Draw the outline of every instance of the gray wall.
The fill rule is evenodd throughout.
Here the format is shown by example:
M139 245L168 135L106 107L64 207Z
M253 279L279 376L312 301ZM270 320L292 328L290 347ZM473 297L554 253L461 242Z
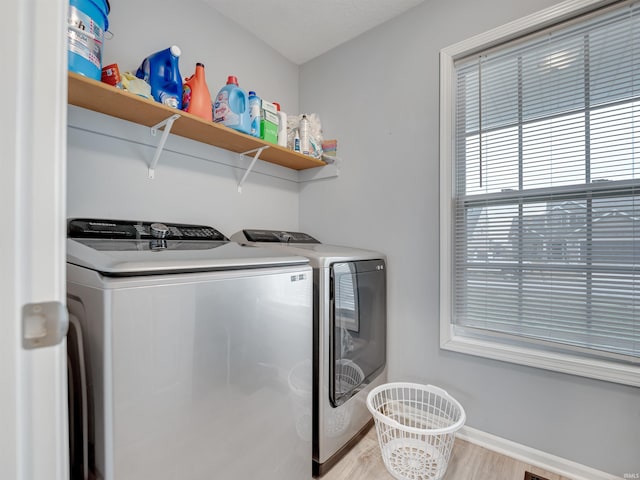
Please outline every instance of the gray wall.
M212 224L228 236L244 227L298 229L298 183L277 177L291 178L290 170L268 164L258 165L258 173L251 173L239 195L237 185L248 162L224 150L171 136L160 159L154 180L148 180L146 166L153 156L158 139L150 136L149 129L70 107L68 138L68 217L88 216L109 218L152 219L160 221ZM110 26L113 38L105 42L103 64L118 63L121 71L134 71L146 55L175 44L181 48L180 68L183 78L192 75L197 61L205 64L207 84L213 97L225 83L228 75L237 75L241 88L254 90L268 100L279 101L285 111L298 112L298 68L237 24L223 17L201 0L170 1L164 0L111 1Z
M460 0L439 1L428 0L419 7L300 67L300 106L303 111L319 113L326 138L338 138L338 156L343 159L340 178L304 185L300 195L300 227L325 241L372 248L387 253L389 260L389 368L391 380L407 380L441 385L461 401L467 411L469 426L611 473L640 472L640 389L442 351L439 345L439 49L557 3L549 0L514 2L510 0L487 0L480 2Z

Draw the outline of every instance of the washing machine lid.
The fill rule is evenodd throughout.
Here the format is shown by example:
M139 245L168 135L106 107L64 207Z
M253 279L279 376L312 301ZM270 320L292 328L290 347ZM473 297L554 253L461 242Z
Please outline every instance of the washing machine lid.
M268 248L277 251L286 252L290 254L303 256L309 259L312 267L325 268L334 262L374 259L386 259L383 254L369 250L337 245L323 244L308 234L299 232L257 229L244 229L232 235L231 240L243 245Z
M271 230L257 229L246 229L237 233L247 242L271 244L288 244L292 243L299 244L320 244L320 242L310 235L302 232Z
M281 251L265 251L244 247L232 242L214 228L210 226L116 220L74 219L68 222L67 262L96 271L108 276L125 276L261 268L280 266L303 265L308 263L308 258Z

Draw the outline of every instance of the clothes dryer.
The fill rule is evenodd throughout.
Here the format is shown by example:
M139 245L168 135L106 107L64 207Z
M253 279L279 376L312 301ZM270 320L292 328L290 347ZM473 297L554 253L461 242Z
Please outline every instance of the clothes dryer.
M312 417L313 469L315 477L323 475L368 431L373 421L366 407L366 397L370 390L386 381L386 257L381 253L367 250L324 244L307 234L299 232L247 229L236 233L230 238L240 244L265 248L308 258L313 269L314 352L313 357L313 384L308 386L312 399Z
M75 219L68 222L67 260L68 304L74 327L71 346L78 351L68 357L81 368L70 368L72 407L81 413L71 416L72 478L181 480L198 480L202 478L296 480L311 477L310 414L306 417L299 411L299 393L289 379L295 376L299 385L312 382L312 271L306 258L288 253L242 248L209 226L85 219Z

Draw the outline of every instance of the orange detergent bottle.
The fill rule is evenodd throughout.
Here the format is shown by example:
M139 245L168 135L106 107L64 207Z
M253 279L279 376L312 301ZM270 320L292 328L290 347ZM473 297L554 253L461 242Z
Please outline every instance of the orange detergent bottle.
M182 110L200 117L208 121L212 121L212 105L211 98L205 78L204 65L201 63L197 63L195 73L183 82Z

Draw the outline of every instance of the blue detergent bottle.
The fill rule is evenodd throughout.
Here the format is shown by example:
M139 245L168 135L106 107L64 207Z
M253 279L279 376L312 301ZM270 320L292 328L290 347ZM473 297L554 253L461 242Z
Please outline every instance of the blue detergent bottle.
M213 109L213 122L222 123L227 126L247 134L251 134L250 119L250 113L247 93L238 86L238 82L236 76L229 76L226 84L219 92L214 100Z
M256 137L260 137L260 126L261 116L260 112L261 108L261 98L253 91L249 91L248 100L249 107L250 125L250 134Z
M178 46L175 45L155 53L145 58L136 73L137 77L142 79L151 85L151 93L155 100L172 108L181 109L182 105L183 84L178 64L181 51Z

